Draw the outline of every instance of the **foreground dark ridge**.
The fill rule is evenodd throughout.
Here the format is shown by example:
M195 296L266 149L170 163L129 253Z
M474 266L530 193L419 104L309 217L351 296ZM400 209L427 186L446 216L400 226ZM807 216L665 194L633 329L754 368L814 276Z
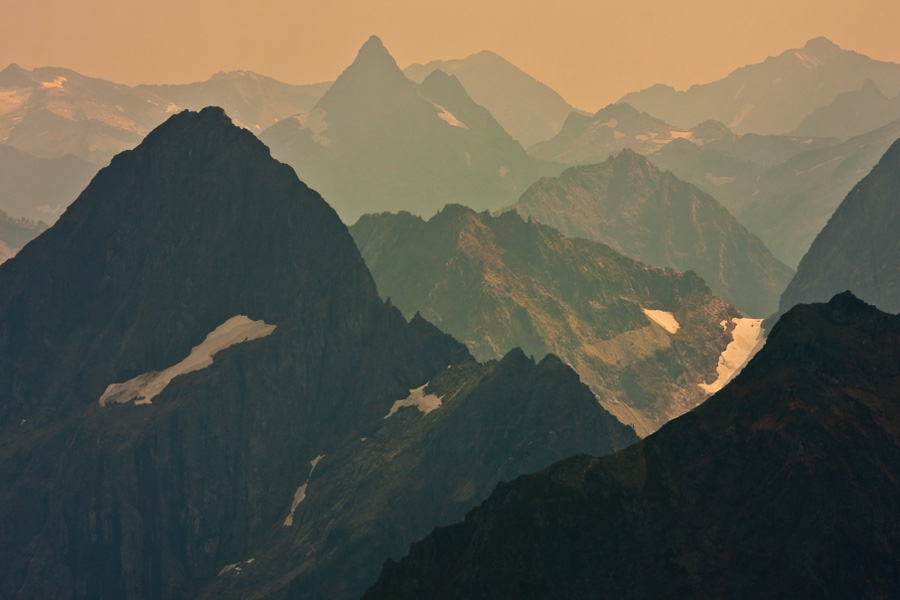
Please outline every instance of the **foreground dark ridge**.
M734 381L713 398L635 446L608 458L574 457L541 472L498 487L483 505L469 513L462 524L436 530L399 563L388 563L365 599L536 598L896 598L900 587L900 316L885 314L844 292L826 304L796 306L775 326L765 347Z
M381 300L346 227L321 197L298 180L291 168L272 159L267 148L248 131L235 127L220 108L176 114L99 173L58 222L0 268L0 598L24 599L357 598L375 579L381 564L438 525L456 522L500 481L540 469L576 452L606 454L636 441L635 434L604 411L572 370L550 356L536 364L518 350L486 365L475 362L462 345L417 316L407 322L395 308Z

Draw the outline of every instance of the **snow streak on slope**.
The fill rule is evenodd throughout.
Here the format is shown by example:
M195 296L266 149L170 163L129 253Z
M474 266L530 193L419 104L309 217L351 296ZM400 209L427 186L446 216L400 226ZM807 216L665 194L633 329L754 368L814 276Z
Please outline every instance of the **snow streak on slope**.
M231 346L270 335L276 326L260 321L252 321L247 316L238 315L228 320L208 335L202 343L192 349L188 357L177 364L162 371L151 371L138 376L126 382L109 384L99 401L101 407L111 403L126 403L134 400L136 404L150 404L153 398L160 394L175 377L205 368L213 364L213 355Z
M762 346L764 341L762 327L761 328L762 319L736 318L731 320L735 323L735 328L732 334L732 340L720 357L717 369L718 378L710 384L698 384L701 388L709 394L713 394L719 391L734 377ZM723 320L723 327L727 325Z
M418 388L410 390L410 394L406 399L398 400L394 403L388 414L383 418L386 419L394 415L400 408L410 406L416 406L423 414L427 414L440 407L443 398L432 394L425 395L424 390L428 383Z

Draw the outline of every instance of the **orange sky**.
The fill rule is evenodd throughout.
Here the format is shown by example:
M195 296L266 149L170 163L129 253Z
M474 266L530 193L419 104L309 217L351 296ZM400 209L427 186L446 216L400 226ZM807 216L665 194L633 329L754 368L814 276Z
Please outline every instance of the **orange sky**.
M371 34L379 35L401 66L441 58L459 58L483 49L493 50L558 91L575 106L593 111L629 92L660 82L680 88L722 77L735 68L804 44L806 40L823 34L839 45L879 59L900 62L900 3L895 0L462 0L158 0L31 0L0 0L5 31L0 36L0 68L13 61L27 68L49 65L67 67L85 74L126 83L173 83L205 79L218 70L248 69L296 84L334 79L353 58L358 48Z

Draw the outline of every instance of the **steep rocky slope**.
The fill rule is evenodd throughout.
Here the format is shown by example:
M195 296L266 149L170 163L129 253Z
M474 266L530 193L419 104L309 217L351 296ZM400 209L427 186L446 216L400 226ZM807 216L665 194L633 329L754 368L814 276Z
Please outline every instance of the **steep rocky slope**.
M720 355L733 340L737 325L745 322L737 311L712 295L698 276L645 266L597 242L566 237L551 228L510 212L496 217L451 204L426 222L408 213L367 215L350 229L380 291L408 316L418 313L467 345L478 360L497 359L515 346L539 358L550 351L572 366L593 390L604 407L643 436L703 401L707 395L704 385L716 381Z
M715 294L751 316L765 317L774 310L779 296L793 272L772 255L758 238L750 233L714 198L677 178L672 173L660 171L645 158L632 151L626 150L600 164L569 168L558 178L544 178L530 187L512 208L518 212L556 228L567 235L600 241L633 258L652 265L671 267L681 271L693 270L705 280Z
M0 267L0 500L0 597L9 598L131 599L213 597L358 597L376 576L379 565L438 524L457 520L497 483L578 452L609 453L638 439L606 412L570 369L551 357L537 364L514 352L500 362L478 365L460 344L418 317L407 322L395 308L382 302L349 233L334 211L247 131L234 126L219 108L175 115L100 172L55 225Z
M845 293L825 304L797 306L780 320L762 351L728 387L701 406L635 446L608 458L574 457L541 472L501 486L460 524L440 529L416 545L401 563L388 563L365 600L419 598L652 598L675 597L706 598L892 598L900 593L900 357L900 316L884 314Z
M782 295L779 309L782 314L798 303L818 302L842 290L849 289L860 298L888 312L900 312L900 141L896 141L888 150L872 171L855 186L837 209L800 263L797 273Z

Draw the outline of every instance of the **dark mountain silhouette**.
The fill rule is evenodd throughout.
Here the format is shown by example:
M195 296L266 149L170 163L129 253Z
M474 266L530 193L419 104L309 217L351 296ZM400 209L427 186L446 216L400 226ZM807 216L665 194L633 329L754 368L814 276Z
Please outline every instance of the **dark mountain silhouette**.
M734 381L707 402L640 443L608 458L576 456L541 472L498 487L483 505L469 513L463 523L434 531L399 563L389 562L365 600L420 598L637 598L892 598L900 593L900 409L900 316L885 314L845 293L825 304L797 306L784 316L772 331L766 345Z
M419 317L407 322L396 308L382 302L350 235L333 210L248 131L233 126L220 108L175 114L134 149L114 157L55 224L0 268L0 501L0 589L4 598L29 598L358 597L375 578L380 564L438 525L456 521L499 483L578 452L607 453L636 441L636 435L605 412L572 370L551 356L536 364L518 351L482 366L460 344Z

